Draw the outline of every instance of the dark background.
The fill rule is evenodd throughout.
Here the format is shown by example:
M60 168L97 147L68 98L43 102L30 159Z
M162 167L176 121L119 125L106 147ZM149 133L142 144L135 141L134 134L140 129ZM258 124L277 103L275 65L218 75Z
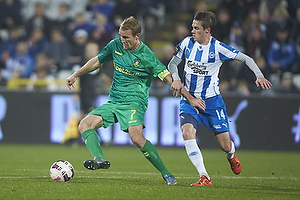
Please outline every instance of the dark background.
M300 143L295 143L294 139L295 135L291 133L291 128L297 126L297 122L293 121L293 115L297 114L300 106L300 98L284 97L248 97L244 98L236 97L224 96L224 100L227 107L227 112L230 117L233 114L238 104L245 99L248 101L248 107L241 111L236 122L236 128L241 140L241 145L238 149L266 150L300 151ZM3 134L3 138L0 143L22 143L43 144L50 143L50 105L51 93L5 92L0 93L7 103L7 108L5 117L0 123ZM201 148L219 148L215 140L213 132L201 125L197 132L199 143ZM159 101L166 96L157 96ZM0 108L0 112L5 108ZM164 122L158 122L159 125ZM158 133L160 126L158 126Z

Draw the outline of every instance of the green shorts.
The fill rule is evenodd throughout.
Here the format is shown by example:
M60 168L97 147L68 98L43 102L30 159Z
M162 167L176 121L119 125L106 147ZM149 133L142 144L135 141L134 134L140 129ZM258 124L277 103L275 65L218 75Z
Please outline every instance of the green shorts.
M144 118L147 107L145 106L134 103L112 102L110 101L98 107L90 112L89 114L97 115L102 116L103 120L103 124L102 127L106 128L110 126L115 123L119 122L122 131L128 132L128 127L132 126L141 125L144 127Z

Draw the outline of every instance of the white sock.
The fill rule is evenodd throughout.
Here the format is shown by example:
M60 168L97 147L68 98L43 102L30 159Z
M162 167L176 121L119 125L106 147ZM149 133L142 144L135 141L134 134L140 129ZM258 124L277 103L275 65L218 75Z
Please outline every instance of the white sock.
M235 151L235 146L233 142L231 140L232 147L230 152L226 153L225 152L227 159L232 159L234 155Z
M185 140L184 142L186 151L188 156L193 164L197 170L200 176L204 175L209 179L210 179L204 165L202 154L197 144L196 139L191 139L189 140Z

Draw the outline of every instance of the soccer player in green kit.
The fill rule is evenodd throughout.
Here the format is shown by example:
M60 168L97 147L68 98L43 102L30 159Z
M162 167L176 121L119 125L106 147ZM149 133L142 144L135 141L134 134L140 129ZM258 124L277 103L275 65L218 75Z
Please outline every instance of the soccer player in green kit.
M77 78L85 74L93 71L97 69L104 63L112 60L114 67L114 76L112 85L109 94L109 101L89 113L79 124L79 131L84 139L87 147L93 155L94 159L84 161L84 166L88 169L94 170L97 169L109 169L110 163L104 156L95 130L101 127L106 128L119 121L120 126L123 131L128 132L131 140L136 147L138 147L145 157L160 171L162 176L168 185L177 185L176 179L165 167L154 145L144 137L142 131L144 127L144 116L148 105L149 89L153 77L158 77L171 85L173 80L171 74L166 68L158 59L154 53L139 39L141 34L141 24L133 17L129 17L123 21L119 29L120 38L115 39L108 43L98 55L92 58L83 66L71 75L67 80L67 86L71 89L75 87L75 82ZM188 99L193 97L183 90L181 91L173 91L175 96L180 92Z

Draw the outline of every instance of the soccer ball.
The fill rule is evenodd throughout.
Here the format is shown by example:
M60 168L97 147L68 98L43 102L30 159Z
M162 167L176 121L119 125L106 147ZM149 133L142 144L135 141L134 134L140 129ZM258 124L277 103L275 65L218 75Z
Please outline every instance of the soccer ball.
M50 175L53 181L60 182L67 182L71 181L74 175L74 169L72 165L67 161L63 160L59 160L52 164L52 165L50 169Z

